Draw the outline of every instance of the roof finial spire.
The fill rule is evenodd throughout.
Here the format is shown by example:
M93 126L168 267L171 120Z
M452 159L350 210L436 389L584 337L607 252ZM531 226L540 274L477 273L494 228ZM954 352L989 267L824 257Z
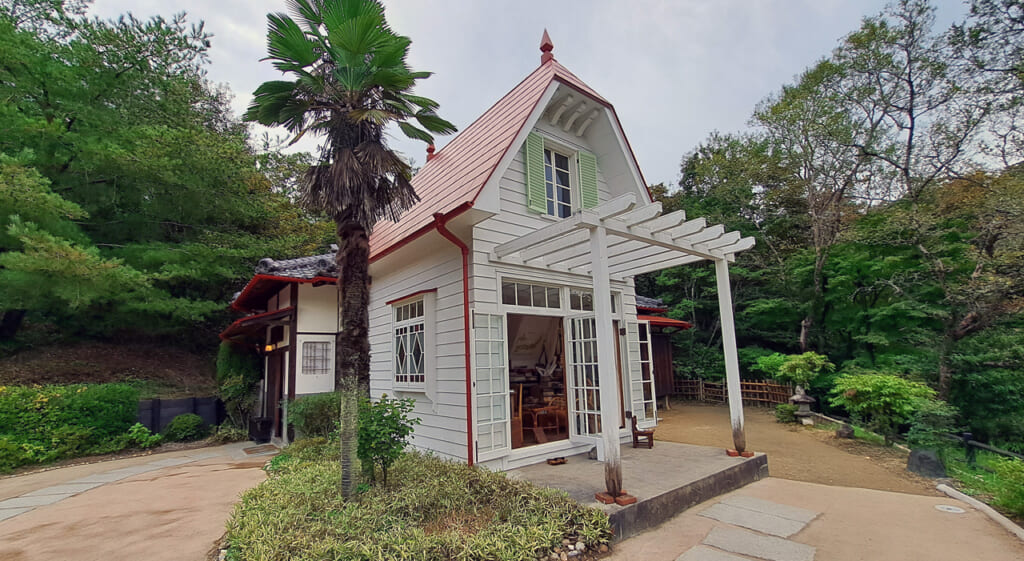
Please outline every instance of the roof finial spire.
M430 143L427 148L426 150L427 154L426 158L428 162L432 160L435 156L434 151L435 153L435 147L433 143Z
M540 49L542 53L541 60L541 65L555 58L552 53L554 46L550 38L546 29L545 28L540 45Z

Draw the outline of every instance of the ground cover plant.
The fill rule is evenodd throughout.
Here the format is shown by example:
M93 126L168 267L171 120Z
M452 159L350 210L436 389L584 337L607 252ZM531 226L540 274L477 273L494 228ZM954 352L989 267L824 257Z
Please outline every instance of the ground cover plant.
M135 426L138 403L138 390L126 384L98 384L93 385L41 386L0 386L0 471L7 471L23 465L42 463L78 456L113 452L129 447L146 447L156 443L147 432Z
M404 454L390 469L389 484L370 487L346 501L341 497L337 441L311 439L291 445L268 465L269 479L243 495L228 524L228 559L240 560L399 559L436 560L530 560L560 544L563 537L574 535L591 547L608 541L611 536L607 517L603 512L577 504L562 492L541 488L487 470L416 453Z

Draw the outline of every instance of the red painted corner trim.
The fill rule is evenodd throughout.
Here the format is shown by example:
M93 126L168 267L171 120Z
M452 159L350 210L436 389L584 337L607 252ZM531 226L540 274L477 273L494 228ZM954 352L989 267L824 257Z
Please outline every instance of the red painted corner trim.
M432 288L430 289L425 289L414 292L410 294L396 298L386 302L385 305L391 305L398 302L416 297L424 294L437 292L437 288Z

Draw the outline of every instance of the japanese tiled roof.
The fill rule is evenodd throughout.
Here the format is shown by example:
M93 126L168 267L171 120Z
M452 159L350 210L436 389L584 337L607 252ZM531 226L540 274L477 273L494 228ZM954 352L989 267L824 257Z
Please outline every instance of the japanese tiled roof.
M255 268L256 274L303 279L311 279L315 277L337 277L336 270L335 252L325 254L281 260L266 258L260 260Z
M642 296L640 295L635 296L637 308L644 308L653 310L656 309L664 309L664 304L661 299Z
M434 155L411 180L421 200L403 215L398 222L384 221L376 226L370 237L371 260L378 258L406 239L423 233L433 226L433 214L452 215L474 203L480 192L496 169L503 156L510 150L515 139L553 80L569 85L600 104L611 107L610 103L554 59L545 62Z

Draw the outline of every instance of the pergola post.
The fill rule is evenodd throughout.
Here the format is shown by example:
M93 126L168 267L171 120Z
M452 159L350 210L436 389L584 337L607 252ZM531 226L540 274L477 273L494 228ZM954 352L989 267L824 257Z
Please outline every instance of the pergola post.
M734 447L739 452L745 451L746 445L745 439L742 397L736 343L733 307L729 277L728 266L726 259L715 259L715 267L722 334L723 351L725 362L727 388Z
M606 227L598 226L590 230L590 248L592 263L593 298L595 314L599 384L600 389L601 427L605 460L605 473L606 491L613 497L619 496L622 486L621 462L618 431L619 424L618 415L619 410L617 380L615 364L615 345L611 304L611 292L608 263Z

